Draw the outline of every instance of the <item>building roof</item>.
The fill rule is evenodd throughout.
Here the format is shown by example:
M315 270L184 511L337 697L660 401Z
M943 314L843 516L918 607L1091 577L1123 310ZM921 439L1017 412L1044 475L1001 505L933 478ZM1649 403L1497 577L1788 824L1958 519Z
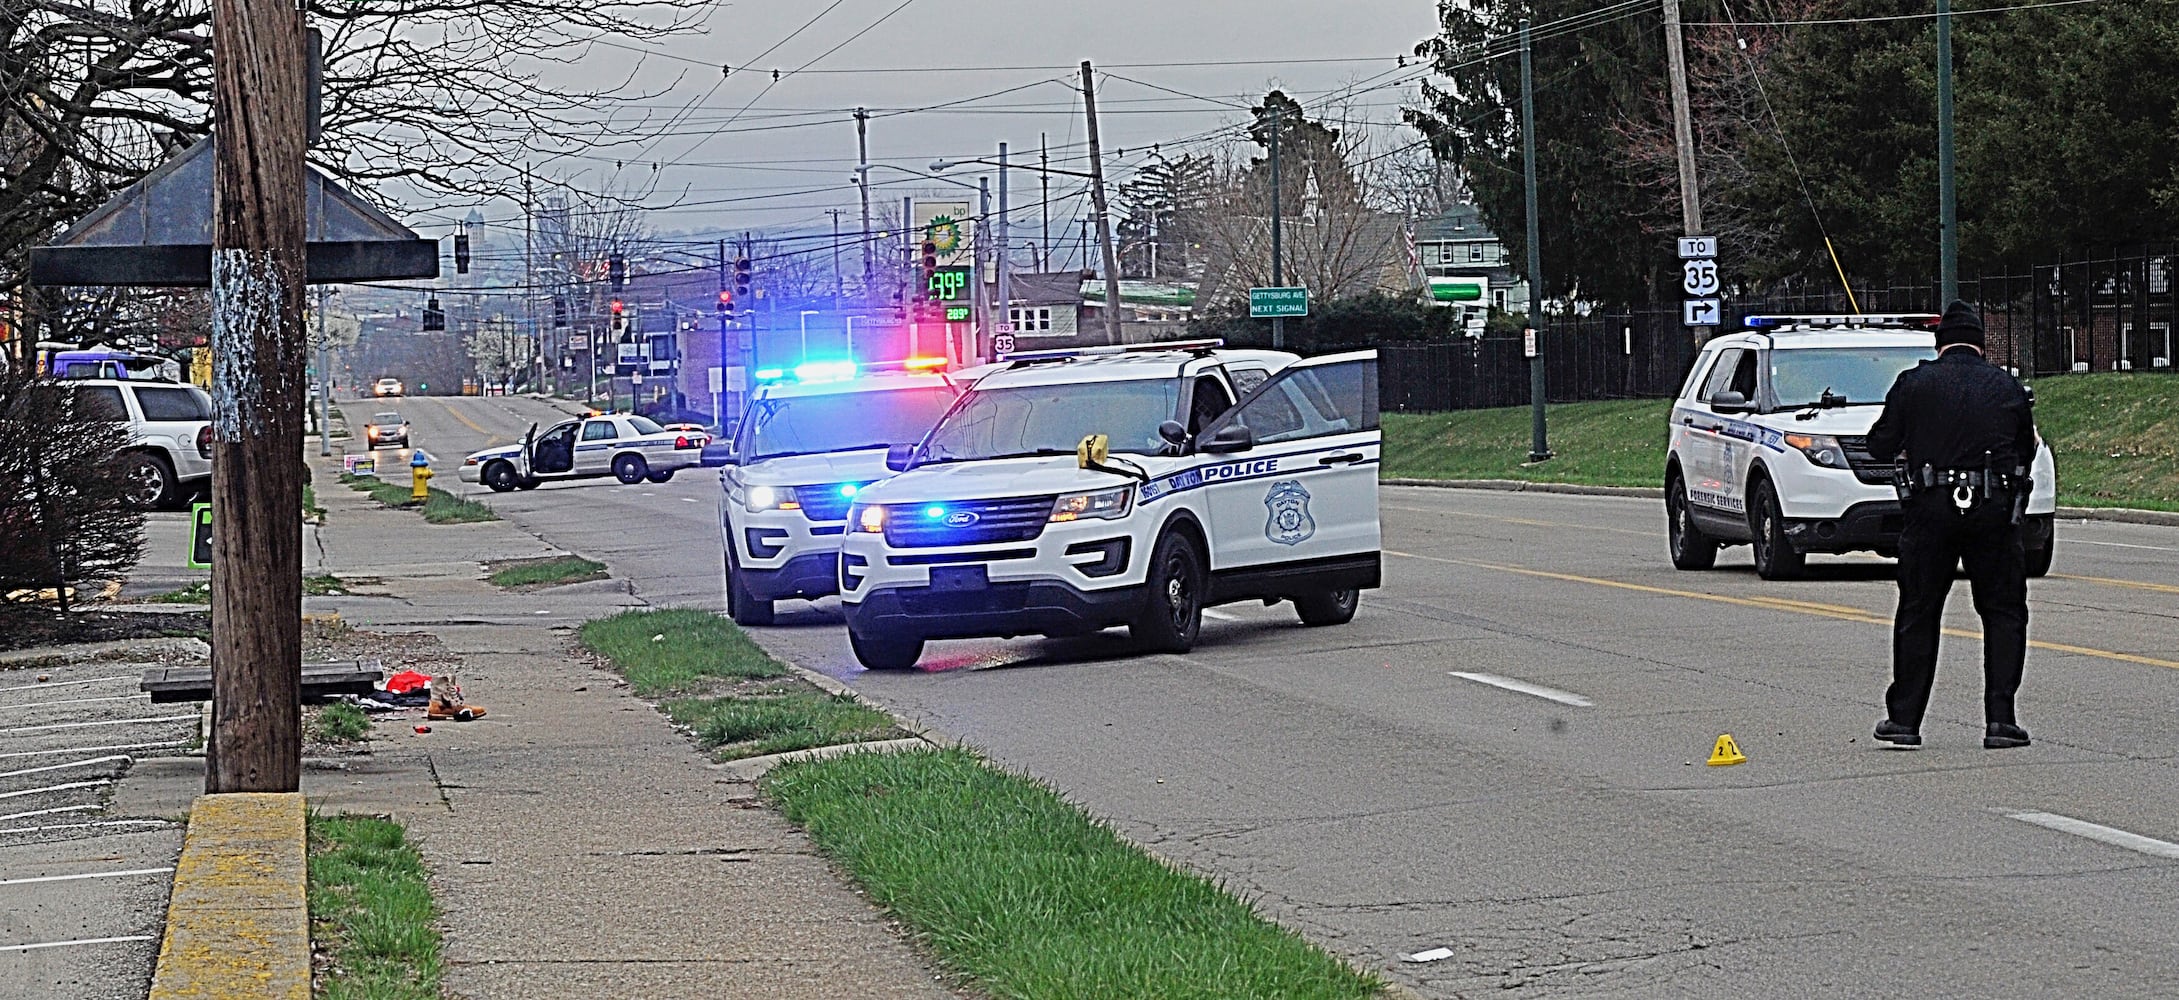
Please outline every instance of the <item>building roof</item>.
M1010 304L1030 306L1079 306L1082 301L1082 288L1085 272L1078 270L1055 272L1016 272L1009 275L1009 293L1012 299Z
M1434 217L1418 220L1415 224L1415 237L1418 242L1438 242L1459 240L1496 239L1496 235L1483 219L1477 204L1456 204Z

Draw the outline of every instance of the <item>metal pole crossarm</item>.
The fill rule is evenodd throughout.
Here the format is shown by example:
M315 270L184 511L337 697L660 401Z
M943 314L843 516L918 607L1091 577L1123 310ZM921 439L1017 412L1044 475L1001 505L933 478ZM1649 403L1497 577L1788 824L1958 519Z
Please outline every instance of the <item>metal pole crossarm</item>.
M933 160L928 168L935 173L961 165L986 165L1047 174L1052 174L1092 179L1100 175L1086 171L1075 171L1041 165L1032 167L1024 163L1009 163L978 158L958 160Z

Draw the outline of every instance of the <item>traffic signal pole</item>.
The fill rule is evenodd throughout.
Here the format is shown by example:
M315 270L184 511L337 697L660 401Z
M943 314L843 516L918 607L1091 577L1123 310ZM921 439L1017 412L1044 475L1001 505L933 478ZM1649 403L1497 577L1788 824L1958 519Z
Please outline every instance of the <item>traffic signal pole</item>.
M1283 234L1282 230L1280 133L1283 125L1283 108L1275 108L1270 132L1269 151L1271 181L1270 204L1271 284L1276 287L1283 287ZM1283 350L1285 346L1284 317L1273 316L1271 320L1273 349Z
M214 563L211 584L212 724L207 748L206 793L295 792L300 775L301 535L296 526L302 500L305 239L306 57L302 15L291 0L213 0L215 144L211 271Z

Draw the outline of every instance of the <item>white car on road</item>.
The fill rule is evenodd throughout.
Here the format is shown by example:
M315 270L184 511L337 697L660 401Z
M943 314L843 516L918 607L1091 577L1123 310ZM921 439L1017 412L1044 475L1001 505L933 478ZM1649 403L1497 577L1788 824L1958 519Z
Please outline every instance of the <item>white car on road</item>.
M1671 410L1665 485L1671 559L1680 570L1708 569L1722 545L1751 544L1757 573L1765 579L1795 578L1804 571L1806 554L1869 550L1895 557L1903 521L1891 463L1871 456L1865 440L1897 375L1936 355L1932 315L1749 317L1750 330L1707 342ZM2038 444L2024 534L2029 574L2047 574L2054 549L2055 467L2048 444Z
M466 457L458 473L463 482L483 484L496 492L535 488L545 482L612 476L624 484L665 483L679 470L700 464L704 436L666 430L646 417L621 414L596 414L557 423L539 433L533 423L523 443L483 449Z
M1245 600L1292 600L1304 625L1342 624L1354 615L1361 590L1379 586L1377 365L1374 350L1302 360L1283 352L1218 350L1216 341L1014 354L1005 368L981 377L919 445L896 447L887 464L902 472L856 496L840 561L841 595L854 654L871 669L902 669L914 665L928 639L1082 634L1122 624L1151 649L1180 652L1193 646L1205 606Z
M815 599L838 591L837 561L849 506L860 491L892 474L884 462L891 446L919 441L961 393L956 381L923 365L893 371L804 365L802 378L783 373L755 388L733 443L723 448L720 507L727 608L738 624L770 625L777 599Z

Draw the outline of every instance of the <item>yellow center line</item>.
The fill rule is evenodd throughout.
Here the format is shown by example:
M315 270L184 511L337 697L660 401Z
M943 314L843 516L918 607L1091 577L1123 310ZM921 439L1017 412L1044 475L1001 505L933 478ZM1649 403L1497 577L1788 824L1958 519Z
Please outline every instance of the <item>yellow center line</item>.
M1388 549L1386 555L1469 567L1544 579L1606 587L1621 590L1768 610L1783 611L1890 627L1893 621L1879 613L1859 608L1769 597L1739 597L1653 586L1608 579L1555 572L1510 565L1402 552ZM2031 639L2027 644L2032 648L2179 670L2179 662L2141 655ZM1980 641L1984 638L1981 632L1945 627L1943 635Z
M1380 503L1380 509L1446 516L1462 517L1535 527L1582 529L1618 533L1652 538L1661 535L1661 531L1646 531L1591 524L1560 522L1498 516L1462 511L1420 508Z
M2069 574L2050 573L2049 578L2153 591L2157 592L2179 594L2179 586L2121 579Z
M460 422L477 433L492 437L491 433L455 408L451 404L442 400L438 403Z

